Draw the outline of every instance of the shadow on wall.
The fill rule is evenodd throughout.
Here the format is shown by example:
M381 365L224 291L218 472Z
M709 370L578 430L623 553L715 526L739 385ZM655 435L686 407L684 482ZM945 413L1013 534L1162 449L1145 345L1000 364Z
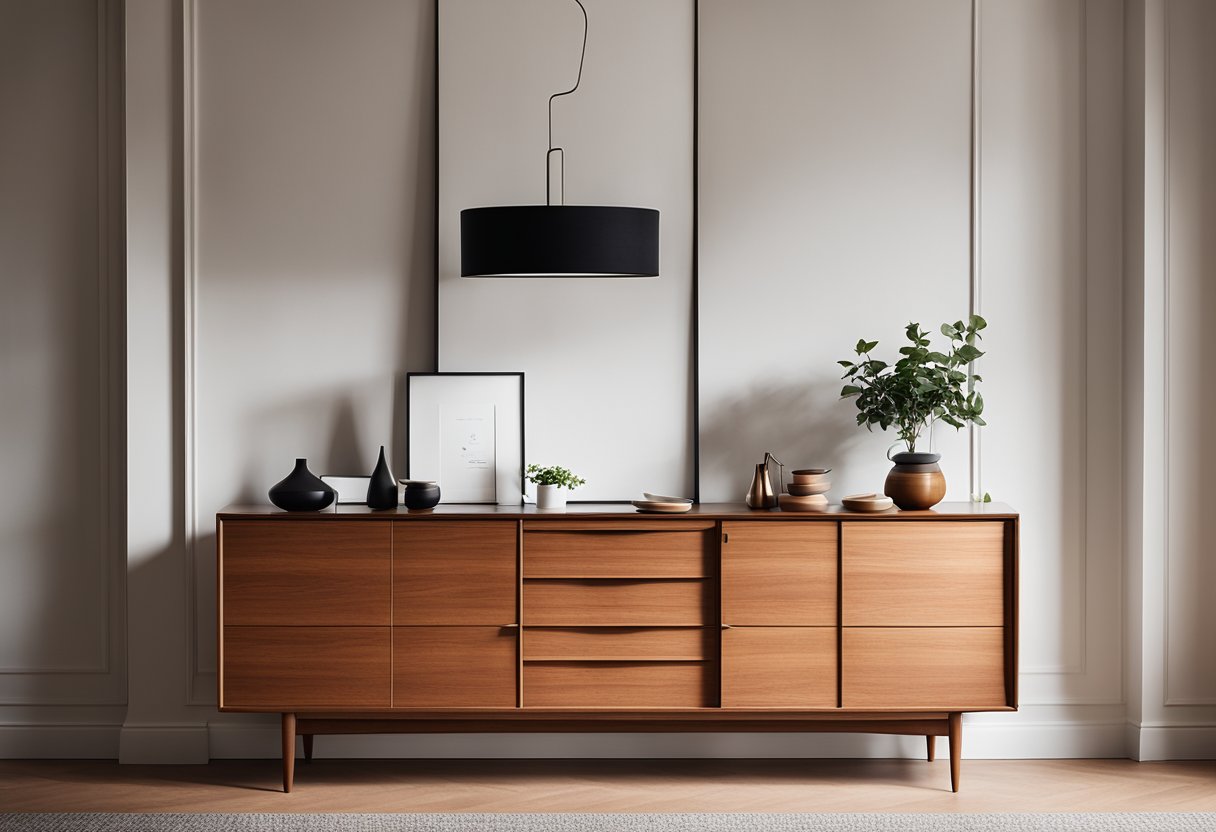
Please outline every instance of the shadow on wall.
M728 483L721 477L714 483L712 473L707 478L709 499L741 500L746 492L757 463L762 462L766 451L770 451L790 468L809 466L839 468L851 449L866 440L868 434L854 426L852 405L839 400L840 380L823 379L812 383L761 382L731 397L725 397L703 410L701 416L702 470L706 472L730 472ZM733 496L723 498L720 493L725 485Z

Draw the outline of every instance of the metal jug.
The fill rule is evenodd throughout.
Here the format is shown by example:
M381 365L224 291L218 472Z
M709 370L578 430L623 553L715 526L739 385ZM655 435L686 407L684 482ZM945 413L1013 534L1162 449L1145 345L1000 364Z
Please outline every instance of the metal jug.
M778 506L778 491L774 491L768 471L770 462L775 463L779 466L779 489L783 490L783 464L773 456L770 452L766 452L764 461L756 465L754 477L745 499L748 507L754 509L770 509Z

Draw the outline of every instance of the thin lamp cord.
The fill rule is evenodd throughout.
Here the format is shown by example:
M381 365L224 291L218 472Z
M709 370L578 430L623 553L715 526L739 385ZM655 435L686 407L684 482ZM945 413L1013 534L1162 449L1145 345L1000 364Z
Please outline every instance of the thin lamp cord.
M548 102L548 150L546 156L546 206L551 205L551 155L556 152L560 154L561 165L560 172L560 179L561 191L559 204L564 204L564 149L553 147L553 113L552 106L555 98L572 94L577 90L581 81L587 43L589 24L586 10L581 0L574 0L581 10L584 20L584 33L576 83L568 90L555 93L550 96Z

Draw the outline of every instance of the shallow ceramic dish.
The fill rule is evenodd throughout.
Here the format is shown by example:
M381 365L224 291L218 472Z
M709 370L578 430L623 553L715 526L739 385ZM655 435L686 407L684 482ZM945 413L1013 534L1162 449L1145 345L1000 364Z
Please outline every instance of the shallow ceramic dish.
M826 510L828 506L828 501L826 497L820 494L814 495L800 496L784 493L779 496L779 506L782 511L805 512Z
M850 511L863 512L880 512L892 509L895 505L890 497L871 493L854 495L849 496L842 499L842 505Z
M632 505L639 511L653 513L681 513L689 511L692 507L692 502L676 502L645 500L633 500Z
M691 505L694 501L690 498L658 495L647 492L643 492L644 501L651 502L678 503L686 503Z
M825 493L831 489L831 482L827 480L812 483L794 482L787 485L787 489L790 494L796 496L803 496L820 495Z

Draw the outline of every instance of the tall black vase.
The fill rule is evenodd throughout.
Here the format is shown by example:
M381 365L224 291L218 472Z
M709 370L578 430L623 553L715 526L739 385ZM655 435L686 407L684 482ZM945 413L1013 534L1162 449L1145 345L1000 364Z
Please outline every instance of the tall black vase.
M384 446L381 446L378 462L371 476L366 501L368 506L375 510L395 509L398 505L398 486L386 460Z
M319 478L312 474L307 467L306 458L297 458L293 472L269 489L268 495L271 502L279 508L288 511L315 511L323 509L332 504L337 496L337 492Z

